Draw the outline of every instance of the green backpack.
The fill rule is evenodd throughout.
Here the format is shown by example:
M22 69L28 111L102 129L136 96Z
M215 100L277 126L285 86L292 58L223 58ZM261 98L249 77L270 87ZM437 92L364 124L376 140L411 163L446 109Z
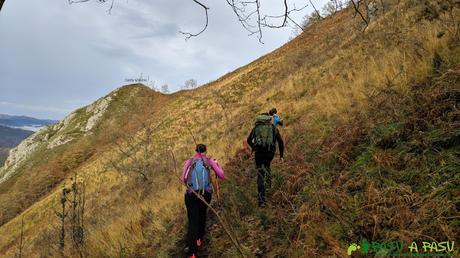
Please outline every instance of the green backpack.
M260 115L256 117L254 133L254 143L256 151L262 151L271 152L275 150L275 141L274 128L272 124L272 117L268 115Z

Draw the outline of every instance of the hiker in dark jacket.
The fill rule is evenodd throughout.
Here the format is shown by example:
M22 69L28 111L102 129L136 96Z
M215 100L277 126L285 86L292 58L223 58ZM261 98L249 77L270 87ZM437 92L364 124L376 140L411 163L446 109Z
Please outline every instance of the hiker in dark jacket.
M267 113L263 113L256 118L255 126L252 130L247 139L247 142L255 153L255 161L258 174L257 178L258 200L259 207L265 207L265 193L266 187L271 187L271 172L270 165L275 155L276 147L276 142L278 142L280 158L283 162L284 158L284 143L279 131L273 124L272 117Z
M213 188L211 182L211 168L216 173L217 177L223 180L224 178L224 172L217 162L217 161L206 156L206 147L203 143L196 146L196 154L191 159L187 160L183 168L181 180L187 187L185 195L185 202L187 210L188 220L188 232L187 237L188 247L186 247L186 252L194 258L199 246L201 246L204 234L205 234L206 216L208 206L203 202L205 201L209 204L211 200Z

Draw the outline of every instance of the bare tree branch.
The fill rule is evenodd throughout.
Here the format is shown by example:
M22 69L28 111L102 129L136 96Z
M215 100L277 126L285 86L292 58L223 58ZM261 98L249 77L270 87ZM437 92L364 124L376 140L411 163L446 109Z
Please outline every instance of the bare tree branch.
M178 31L182 34L186 36L186 40L192 38L190 37L195 37L199 35L205 31L207 29L209 21L208 11L209 9L207 6L196 0L191 0L193 1L197 4L201 6L204 9L205 13L206 21L205 25L201 31L197 33L193 33Z
M283 24L281 25L274 25L270 24L267 22L267 18L274 18L274 19L278 18L282 18L287 21L288 20L294 24L297 27L303 31L304 31L304 28L290 17L290 14L293 12L297 12L301 11L307 7L309 6L307 5L306 5L301 8L299 8L287 9L287 10L284 14L280 15L272 16L274 15L266 15L264 16L262 25L265 27L270 28L282 28L287 26L288 25L287 22L283 22Z
M264 43L262 42L263 34L263 28L269 28L274 29L288 27L288 21L303 30L303 28L296 22L290 17L291 13L301 11L309 5L305 5L305 6L301 8L296 8L294 4L291 8L287 0L282 0L284 6L282 14L276 15L272 15L264 13L261 8L261 0L226 0L228 5L231 7L238 20L241 24L245 30L249 31L249 36L254 35L258 35L259 42Z
M297 27L302 31L305 31L303 27L295 21L288 16L287 16L289 20L290 21Z
M23 255L23 247L24 231L24 215L22 215L21 222L21 227L20 238L19 249L19 253L18 258L22 258L23 257L22 253ZM1 4L0 7L1 9Z
M350 0L355 10L355 12L359 14L361 18L365 23L366 25L364 29L363 28L363 32L368 27L369 23L368 21L363 15L359 9L359 6L360 0L356 0L358 2L354 2L356 1L354 0Z
M6 0L0 0L0 12L1 10L3 5L5 1Z
M314 5L311 0L309 0L309 2L320 19L323 17L321 16L320 13Z
M291 13L301 11L308 6L308 4L301 8L296 8L295 5L290 5L288 0L281 0L283 7L283 12L278 15L273 15L265 13L261 8L261 0L225 0L232 9L238 21L245 30L248 31L248 36L257 35L259 42L262 43L263 33L263 28L282 28L286 27L291 23L303 31L302 26L292 18ZM193 37L196 37L205 32L209 24L209 12L210 8L199 0L192 0L193 2L204 10L205 18L205 23L203 27L200 31L195 33L180 31L178 32L184 35L187 40ZM110 2L111 3L107 11L110 14L113 8L115 0L94 0L100 3ZM67 0L69 4L89 2L92 0ZM318 17L322 18L319 12L314 5L312 0L309 0L310 5L313 7Z
M285 10L285 15L284 20L282 25L285 26L286 26L288 15L288 7L287 0L284 0Z
M114 1L116 0L95 0L98 2L102 4L102 3L106 3L107 1L111 1L111 4L107 11L110 15L114 5ZM92 0L68 0L69 5L75 4L88 2ZM1 1L3 0L0 0Z
M68 0L68 2L70 5L76 3L90 2L89 1L91 0Z
M260 6L260 1L258 0L256 0L257 10L256 8L257 14L257 21L259 33L259 42L262 43L263 43L262 40L263 35L262 34L261 23Z
M114 0L111 0L111 4L108 10L107 11L110 15L113 8L114 4Z

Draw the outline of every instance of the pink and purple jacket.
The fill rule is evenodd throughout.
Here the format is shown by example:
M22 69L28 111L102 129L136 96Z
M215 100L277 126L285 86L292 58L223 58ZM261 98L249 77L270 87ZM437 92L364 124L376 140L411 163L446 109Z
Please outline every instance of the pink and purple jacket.
M224 180L225 178L224 172L216 160L209 158L204 154L200 153L196 153L194 157L193 158L186 161L182 171L182 175L181 179L184 184L187 184L187 176L190 170L192 163L193 159L203 159L209 164L216 174L219 179Z

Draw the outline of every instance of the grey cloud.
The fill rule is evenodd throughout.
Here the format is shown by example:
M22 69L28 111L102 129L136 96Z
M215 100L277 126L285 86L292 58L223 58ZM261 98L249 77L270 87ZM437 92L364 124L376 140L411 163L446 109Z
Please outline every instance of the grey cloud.
M16 0L6 2L0 17L0 59L9 61L0 63L0 101L12 104L0 104L0 113L9 113L45 117L54 119L63 117L65 112L90 103L125 83L125 78L133 78L142 74L147 75L159 85L168 83L171 90L177 90L186 79L195 78L201 84L208 82L271 51L286 42L291 34L291 29L265 31L265 45L260 45L255 37L248 37L246 32L240 26L225 1L205 1L211 9L209 13L210 23L207 31L198 37L186 41L178 30L196 32L200 30L204 24L204 15L202 9L191 1L176 0L144 1L139 0L117 1L111 15L107 14L108 5L101 5L92 0L88 3L69 5L64 1L38 1ZM277 0L266 0L263 7L276 9L279 4ZM301 4L305 1L295 0Z

